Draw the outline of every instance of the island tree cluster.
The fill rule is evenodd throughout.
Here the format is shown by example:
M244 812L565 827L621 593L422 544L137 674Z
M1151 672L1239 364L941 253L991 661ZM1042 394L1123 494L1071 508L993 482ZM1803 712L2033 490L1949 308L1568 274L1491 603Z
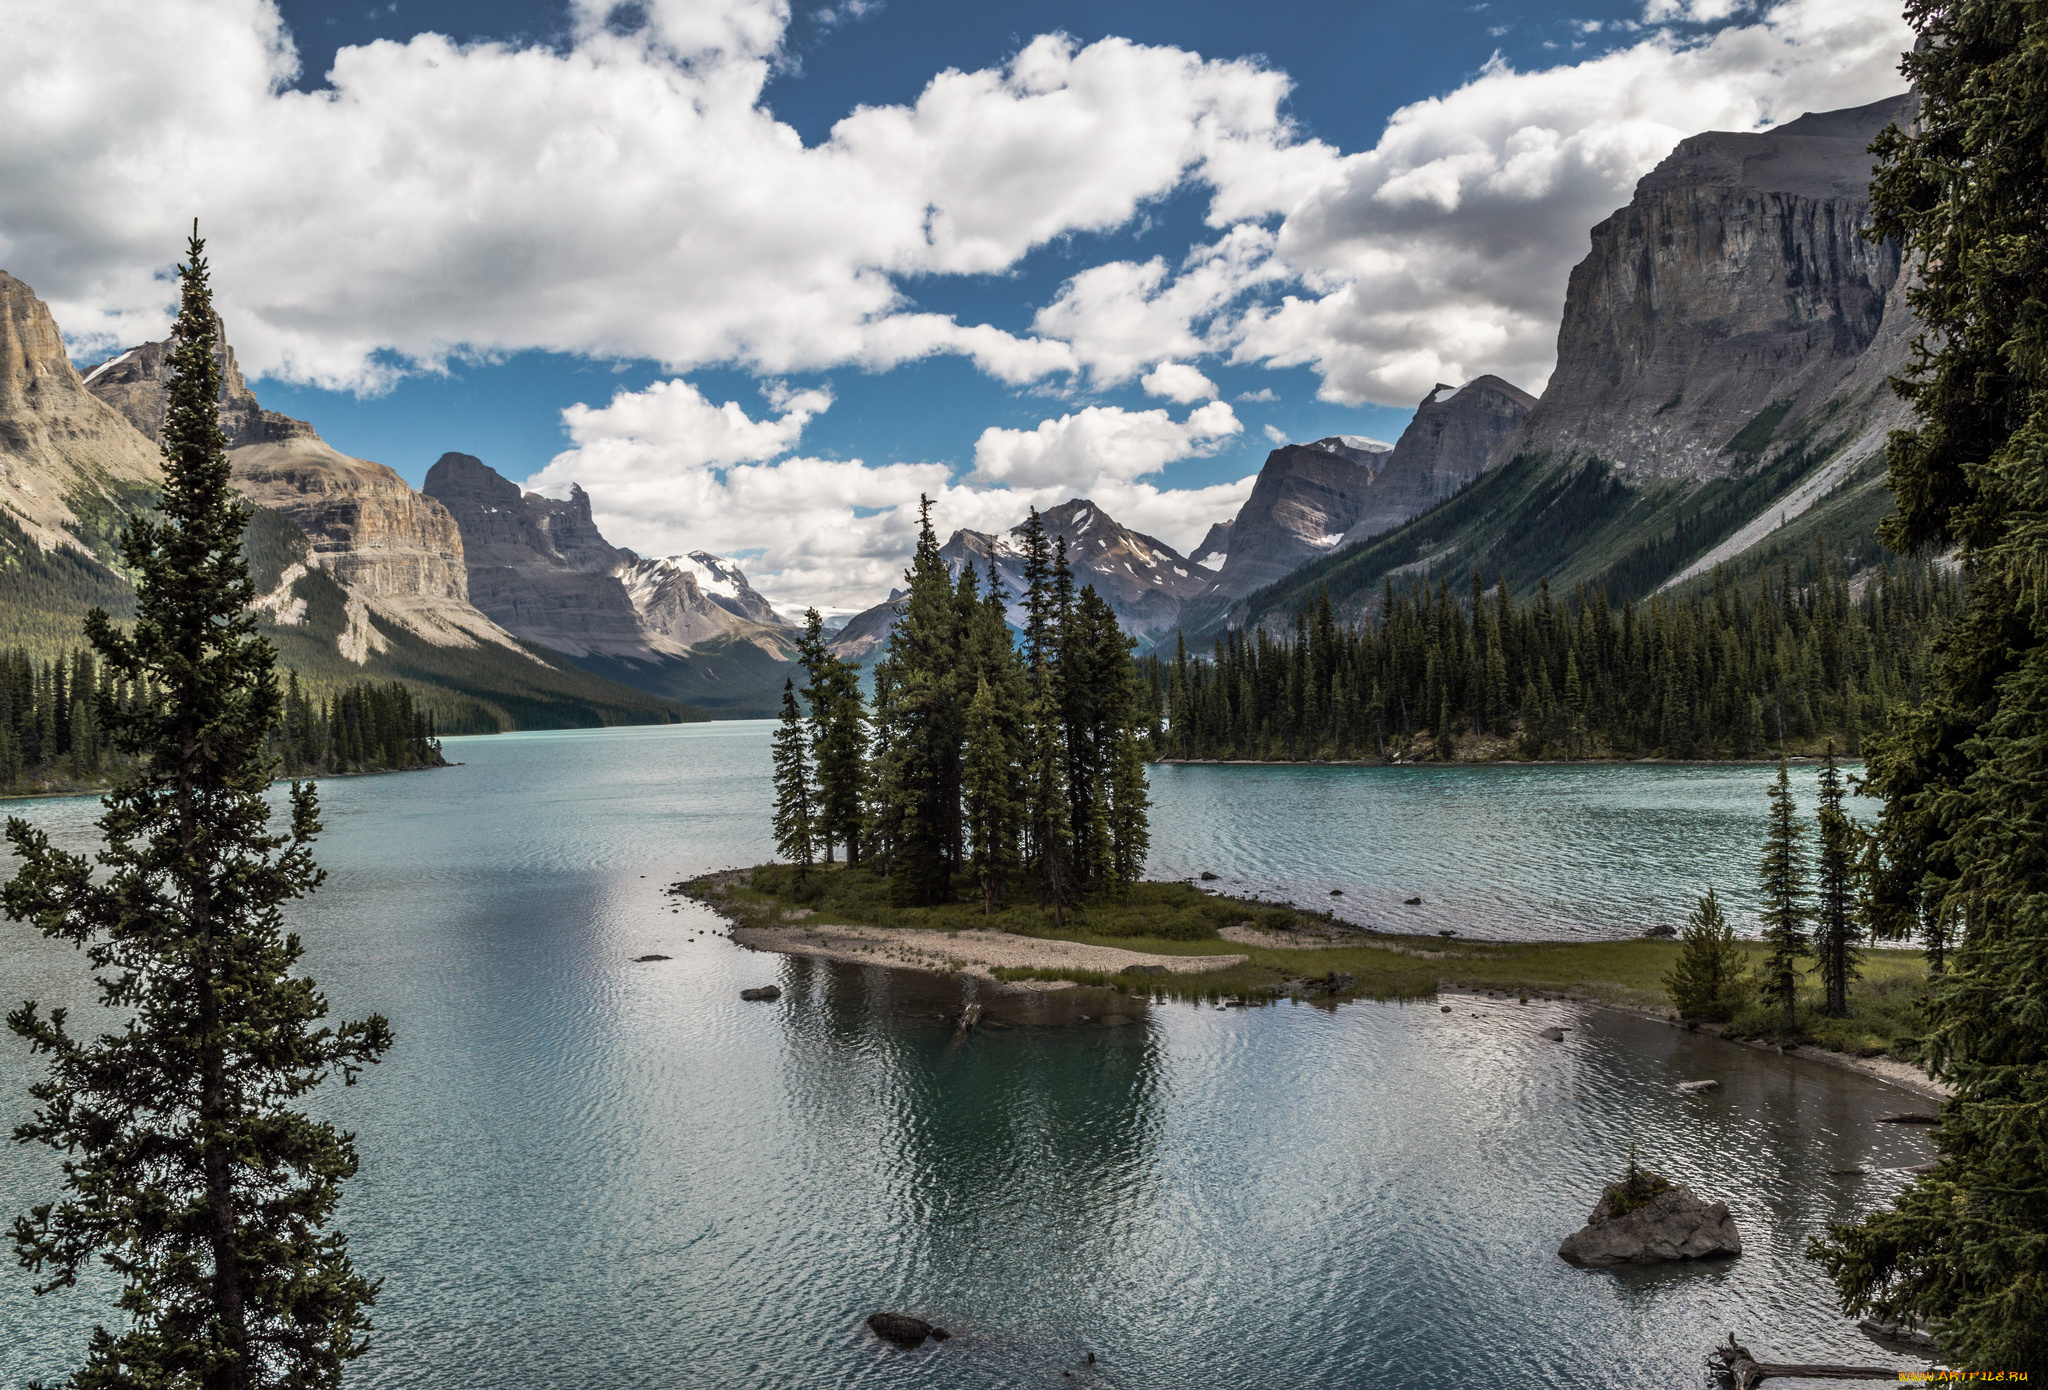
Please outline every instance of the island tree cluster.
M939 904L967 888L991 914L1014 892L1036 893L1058 913L1083 896L1121 896L1142 873L1149 842L1144 735L1149 713L1131 658L1133 644L1093 586L1076 587L1063 542L1049 541L1035 509L1022 529L1025 585L1021 642L1009 625L1009 597L992 568L985 580L970 564L955 578L941 557L927 499L921 503L919 539L887 651L874 670L872 707L866 705L856 669L827 652L818 615L812 611L800 658L808 683L787 688L776 752L777 835L782 854L802 870L842 848L848 861L888 875L896 901L905 905Z
M1800 569L1760 575L1754 591L1737 590L1717 574L1696 593L1613 606L1597 587L1559 603L1544 583L1528 602L1474 572L1470 597L1455 596L1446 583L1397 592L1390 582L1374 619L1354 625L1337 622L1327 600L1297 614L1291 634L1229 632L1206 660L1179 649L1171 663L1147 659L1146 674L1166 715L1164 756L1229 759L1373 758L1404 751L1449 756L1468 735L1492 736L1499 755L1525 758L1601 756L1748 757L1791 742L1819 748L1829 737L1853 754L1893 701L1918 699L1925 680L1934 636L1964 601L1961 581L1934 564L1903 562L1882 568L1855 596L1844 570L1823 548Z

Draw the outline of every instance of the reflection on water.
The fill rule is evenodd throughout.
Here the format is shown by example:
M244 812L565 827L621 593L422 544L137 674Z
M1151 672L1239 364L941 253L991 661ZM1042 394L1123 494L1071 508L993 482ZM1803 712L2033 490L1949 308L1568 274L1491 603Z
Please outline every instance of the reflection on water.
M388 1063L321 1104L358 1134L364 1162L341 1213L360 1264L385 1280L374 1347L348 1383L382 1390L849 1386L1392 1387L1703 1385L1703 1353L1730 1332L1774 1359L1887 1360L1836 1314L1800 1252L1808 1236L1890 1195L1904 1178L1826 1175L1924 1162L1926 1134L1875 1120L1915 1101L1878 1084L1617 1015L1492 1000L1227 1010L1090 992L991 995L973 981L754 954L711 934L716 921L660 891L682 873L765 858L765 724L450 741L464 768L327 786L326 888L298 914L314 971L343 1016L384 1011L399 1039ZM1574 1270L1554 1255L1635 1143L1648 1163L1733 1206L1749 1253L1712 1266L1614 1273ZM88 1296L34 1300L15 1272L0 1276L0 1386L62 1372L91 1325ZM87 1003L77 955L0 923L0 998ZM1296 804L1313 778L1237 782L1237 824L1213 796L1206 867L1269 820L1316 825ZM1608 803L1710 801L1685 769L1601 769ZM0 1208L14 1212L55 1193L48 1155L0 1148ZM884 1306L918 1312L960 1335L906 1354L876 1342L861 1320ZM1483 779L1424 796L1464 808L1439 838L1537 815L1526 806L1488 806ZM1161 778L1162 839L1202 785L1257 769L1183 769ZM0 1124L18 1120L34 1065L18 1046L0 1046ZM73 801L26 808L63 840L80 842L94 807ZM960 1039L949 1020L970 997L989 1005L988 1025ZM1648 837L1690 820L1643 818L1643 858L1681 853ZM1355 780L1314 792L1340 805L1379 794ZM741 1003L738 989L775 980L785 992L775 1004ZM1443 862L1491 863L1482 847L1450 845ZM1718 1076L1720 1091L1683 1096L1677 1081ZM1277 881L1299 845L1282 841L1268 866ZM1535 872L1521 861L1494 870L1497 884ZM1375 872L1391 883L1407 871L1382 854Z

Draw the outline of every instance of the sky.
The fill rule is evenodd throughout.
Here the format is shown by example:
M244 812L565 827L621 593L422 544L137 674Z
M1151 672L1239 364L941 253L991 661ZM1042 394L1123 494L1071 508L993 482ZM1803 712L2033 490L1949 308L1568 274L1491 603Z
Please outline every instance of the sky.
M1432 386L1492 372L1539 393L1551 371L1566 280L1599 223L1686 134L1760 128L1902 91L1899 0L1492 0L1452 3L835 0L352 0L0 0L0 263L48 302L81 366L165 333L185 226L199 217L229 338L264 405L311 421L337 449L388 464L416 485L443 451L469 452L536 492L584 488L607 538L650 555L702 550L734 556L778 605L857 609L886 595L914 545L917 496L932 495L938 527L996 530L1075 495L1185 552L1241 505L1268 450L1338 432L1393 441Z

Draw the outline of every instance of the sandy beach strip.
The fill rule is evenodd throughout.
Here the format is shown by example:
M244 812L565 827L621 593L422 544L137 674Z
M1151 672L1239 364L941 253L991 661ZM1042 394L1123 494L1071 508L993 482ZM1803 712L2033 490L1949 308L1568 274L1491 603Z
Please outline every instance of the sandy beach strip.
M733 942L753 949L899 968L962 973L993 981L995 968L1077 970L1115 974L1130 966L1157 966L1176 973L1191 973L1226 968L1246 961L1245 954L1199 955L1159 955L1104 946L1020 936L1003 932L968 930L960 932L822 924L818 926L734 927L730 934ZM1052 989L1067 987L1064 981L1017 981L1011 988Z

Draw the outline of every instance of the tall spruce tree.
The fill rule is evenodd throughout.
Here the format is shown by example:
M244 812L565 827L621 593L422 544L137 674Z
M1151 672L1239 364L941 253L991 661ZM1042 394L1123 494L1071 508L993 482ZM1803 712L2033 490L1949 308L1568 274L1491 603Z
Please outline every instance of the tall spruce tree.
M1808 927L1810 915L1807 863L1803 832L1790 790L1787 763L1780 757L1777 777L1769 792L1770 809L1759 879L1762 924L1769 951L1759 970L1763 995L1779 1004L1782 1010L1781 1031L1788 1039L1796 1030L1795 1004L1800 961L1810 954Z
M1014 761L1014 747L997 693L983 677L968 708L964 757L964 806L970 850L970 868L982 892L985 915L994 913L1001 888L1018 870L1017 840L1022 808L1017 800L1018 771Z
M867 788L866 713L858 668L827 650L820 613L814 608L806 610L806 629L798 644L800 661L806 671L807 685L799 692L809 706L809 732L817 790L814 823L825 864L833 863L835 842L845 846L848 865L858 864Z
M892 895L902 905L933 905L951 898L951 873L961 862L961 756L966 713L958 658L965 634L962 607L932 528L929 497L920 497L919 540L906 578L908 591L885 658L893 684L891 751L896 761L888 793L893 800ZM971 566L962 579L971 583Z
M66 1013L27 1002L8 1016L10 1028L51 1060L51 1075L31 1088L37 1108L14 1136L65 1152L65 1197L16 1220L12 1237L39 1293L70 1286L97 1259L120 1277L124 1330L96 1329L71 1385L82 1390L185 1386L216 1390L338 1386L343 1366L363 1351L375 1286L352 1268L345 1237L325 1229L358 1162L351 1137L291 1107L333 1073L349 1084L391 1044L383 1017L321 1028L327 1004L311 979L293 973L302 944L282 927L283 904L312 892L322 880L310 846L320 824L313 787L293 784L289 832L271 833L264 745L282 710L272 650L257 632L242 542L247 513L232 491L217 405L220 381L206 260L195 228L184 267L162 443L165 479L157 516L132 523L120 551L136 580L136 622L126 635L95 609L86 632L112 673L154 694L127 704L101 694L98 720L135 771L105 798L98 881L85 857L59 851L24 820L10 819L6 834L24 864L0 896L9 915L83 948L119 1029L85 1042L68 1031Z
M793 680L786 678L778 728L772 750L772 779L776 797L773 825L778 851L796 867L796 881L802 885L814 860L816 836L815 811L816 795L804 717L796 696Z
M1888 459L1896 509L1883 532L1893 549L1954 543L1970 575L1967 611L1949 630L1920 708L1896 712L1882 734L1868 739L1866 787L1882 798L1879 919L1894 932L1916 924L1950 950L1928 1005L1922 1057L1953 1088L1934 1136L1943 1161L1882 1211L1813 1245L1851 1315L1919 1314L1938 1325L1944 1362L1956 1369L2048 1378L2048 959L2048 515L2048 135L2048 5L1909 0L1905 14L1921 38L1901 66L1920 98L1916 121L1879 136L1871 235L1899 240L1920 281L1909 296L1923 334L1901 390L1918 415L1913 428L1893 435Z
M1135 732L1128 725L1118 737L1111 784L1112 789L1110 815L1113 846L1112 874L1121 899L1127 906L1131 887L1142 875L1149 851L1149 793L1143 757Z
M1814 918L1814 949L1824 988L1823 1012L1832 1017L1847 1016L1847 988L1858 972L1856 944L1861 934L1861 882L1864 832L1844 810L1845 787L1830 743L1820 771L1817 815L1816 898Z

